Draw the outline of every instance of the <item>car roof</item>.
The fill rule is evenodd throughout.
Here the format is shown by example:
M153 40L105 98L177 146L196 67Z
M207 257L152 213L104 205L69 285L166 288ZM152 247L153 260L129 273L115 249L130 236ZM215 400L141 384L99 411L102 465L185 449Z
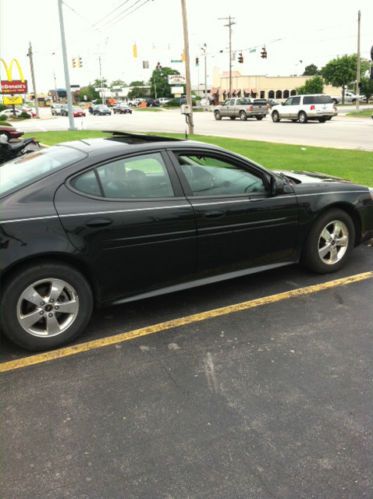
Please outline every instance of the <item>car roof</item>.
M60 143L59 146L71 147L81 151L90 156L104 156L108 154L119 155L123 153L127 153L138 152L157 149L178 148L201 148L218 151L225 150L218 146L191 140L182 140L164 137L147 135L123 133L121 134L114 134L106 138L85 139L74 141Z

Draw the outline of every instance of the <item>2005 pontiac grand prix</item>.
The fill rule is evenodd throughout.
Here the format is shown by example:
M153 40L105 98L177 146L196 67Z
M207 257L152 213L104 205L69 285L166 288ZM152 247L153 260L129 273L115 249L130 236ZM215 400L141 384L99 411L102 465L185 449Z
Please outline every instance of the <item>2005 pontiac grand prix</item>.
M0 169L0 230L1 330L15 343L30 350L48 349L68 342L83 332L95 307L153 296L299 262L316 272L332 272L341 268L355 246L373 235L373 189L321 175L293 172L272 172L242 157L217 147L201 143L114 132L109 138L70 142L29 154L2 165Z

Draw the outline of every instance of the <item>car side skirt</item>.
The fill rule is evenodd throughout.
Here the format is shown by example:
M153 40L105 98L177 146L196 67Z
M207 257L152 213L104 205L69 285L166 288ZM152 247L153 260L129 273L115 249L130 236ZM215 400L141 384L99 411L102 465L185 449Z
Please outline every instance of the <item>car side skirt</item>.
M255 267L227 273L194 280L179 284L161 288L144 293L109 302L102 303L102 305L117 305L140 300L189 289L196 287L207 285L227 280L241 277L253 274L278 268L298 263L299 259L298 260L290 261Z

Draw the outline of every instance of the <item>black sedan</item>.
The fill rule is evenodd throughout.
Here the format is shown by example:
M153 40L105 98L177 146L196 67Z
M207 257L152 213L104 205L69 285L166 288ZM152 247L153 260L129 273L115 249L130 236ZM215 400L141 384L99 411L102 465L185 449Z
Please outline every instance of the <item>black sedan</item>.
M159 137L115 133L110 138L69 142L24 156L0 166L0 229L1 329L12 341L30 350L48 349L70 341L85 329L94 307L134 300L210 283L298 262L317 272L324 273L340 269L355 246L373 235L373 189L320 175L289 172L272 172L244 158L217 147L196 142L172 140Z

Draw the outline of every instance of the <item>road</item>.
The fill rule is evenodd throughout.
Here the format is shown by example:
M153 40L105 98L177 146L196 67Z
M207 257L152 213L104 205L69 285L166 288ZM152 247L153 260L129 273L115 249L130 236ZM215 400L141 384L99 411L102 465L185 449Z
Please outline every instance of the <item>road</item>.
M269 117L262 121L250 120L245 122L228 120L216 121L211 112L194 113L195 129L196 134L219 136L243 139L302 145L355 149L373 151L373 120L366 118L348 118L344 116L339 116L326 123L312 122L305 124L287 122L273 123ZM157 112L145 111L134 111L132 115L90 116L75 119L77 129L112 130L121 130L137 132L163 132L184 133L186 129L184 117L180 113L178 109ZM67 130L69 120L65 117L50 117L49 110L45 109L41 120L32 119L19 123L18 128L26 132L57 130Z

